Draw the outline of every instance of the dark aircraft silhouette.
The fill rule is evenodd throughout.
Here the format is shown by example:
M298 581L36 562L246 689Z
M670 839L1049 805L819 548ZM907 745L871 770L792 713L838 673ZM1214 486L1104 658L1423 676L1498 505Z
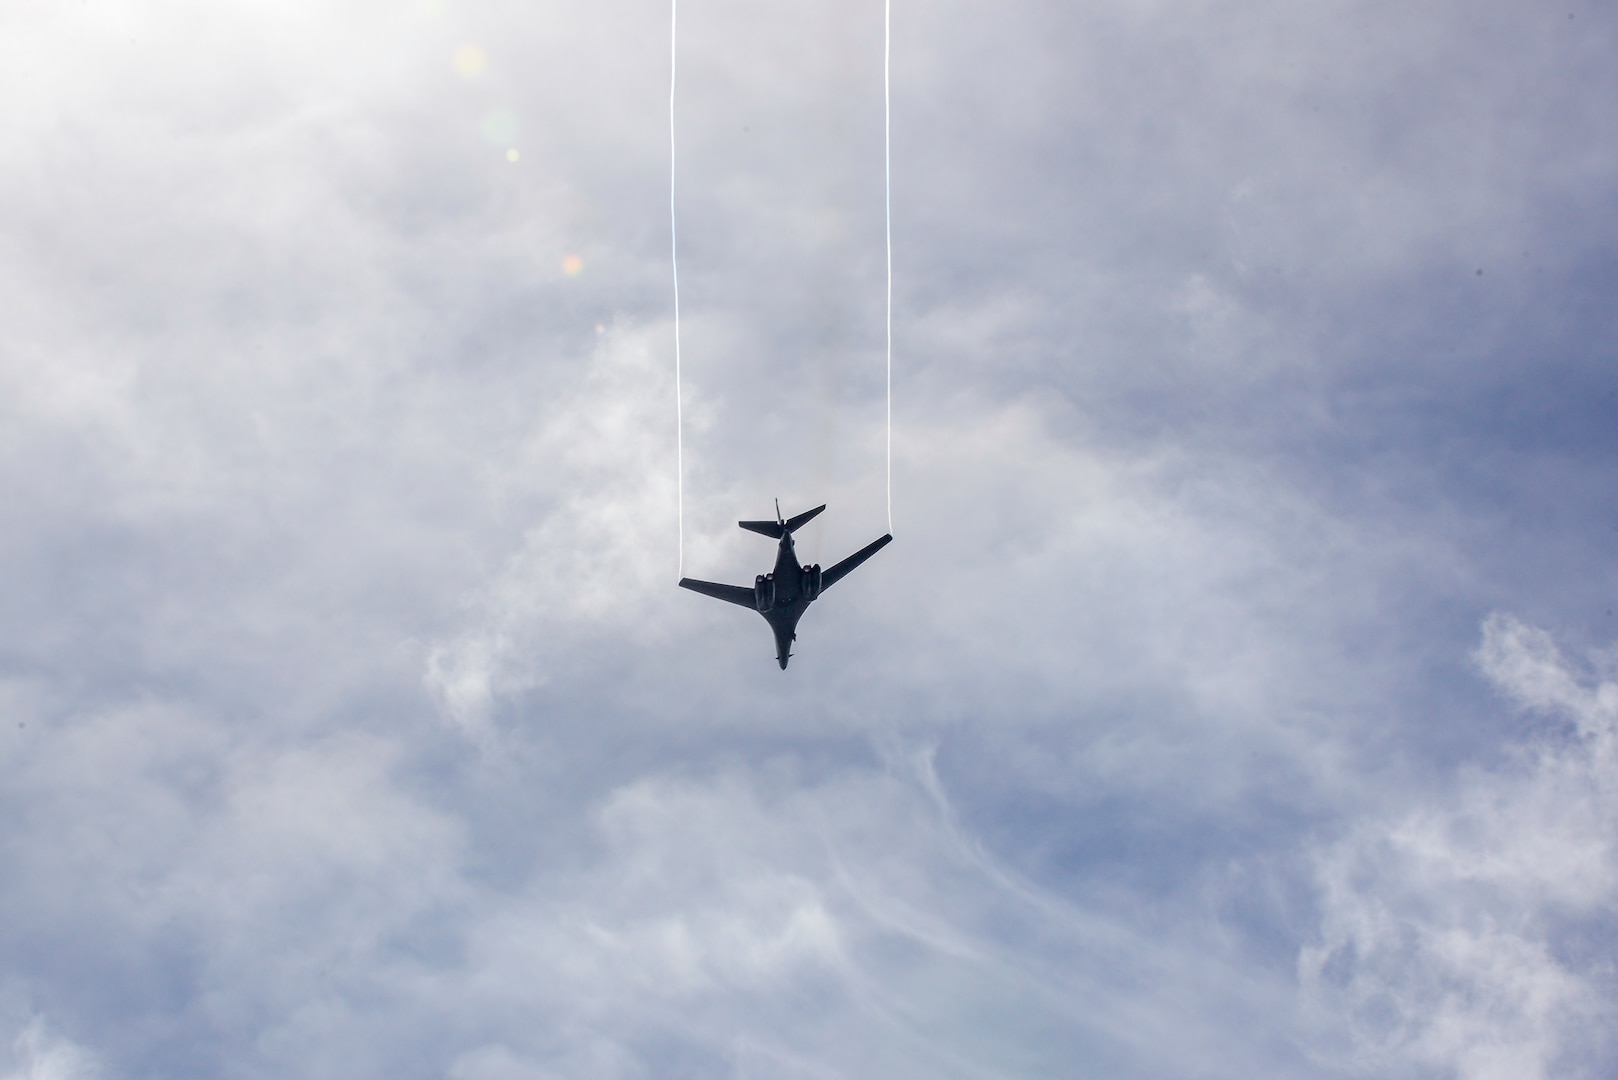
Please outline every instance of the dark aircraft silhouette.
M846 575L892 540L891 534L885 535L823 572L819 565L801 566L795 554L792 533L825 509L825 504L788 519L782 520L777 500L777 519L773 521L738 521L741 528L780 539L775 569L770 573L757 576L753 588L682 578L678 586L761 612L774 631L780 667L784 670L791 655L790 646L795 639L795 627L806 609L821 593Z

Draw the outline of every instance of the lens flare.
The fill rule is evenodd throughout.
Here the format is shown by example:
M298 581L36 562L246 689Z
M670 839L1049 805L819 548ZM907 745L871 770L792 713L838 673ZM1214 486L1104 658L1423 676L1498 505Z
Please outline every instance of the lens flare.
M483 50L473 45L465 44L458 48L453 55L452 62L454 68L457 73L466 78L473 78L482 74L486 65L486 58Z
M506 153L507 162L515 163L519 161L520 155L519 151L515 148L509 148Z
M576 276L581 273L584 265L582 257L576 254L569 254L562 260L562 268L565 274L569 276Z

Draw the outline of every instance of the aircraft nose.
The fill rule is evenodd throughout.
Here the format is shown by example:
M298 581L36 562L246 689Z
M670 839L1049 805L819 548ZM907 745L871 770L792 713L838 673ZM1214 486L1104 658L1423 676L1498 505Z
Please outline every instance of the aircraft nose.
M778 659L779 667L783 670L787 669L788 657L784 656L780 656Z

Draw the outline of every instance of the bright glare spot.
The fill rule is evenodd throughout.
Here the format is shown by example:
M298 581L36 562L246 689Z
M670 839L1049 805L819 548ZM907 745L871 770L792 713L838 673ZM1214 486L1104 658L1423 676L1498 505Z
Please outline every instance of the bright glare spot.
M604 324L598 323L595 326L595 331L598 335L605 333L605 328Z
M509 162L516 163L520 157L519 151L515 148L509 148L506 153L506 158Z
M457 49L453 56L452 62L455 70L464 77L471 78L480 75L485 68L486 60L484 52L478 47L468 44Z
M562 266L565 273L569 276L576 276L582 271L583 265L583 258L576 254L569 254L563 259Z

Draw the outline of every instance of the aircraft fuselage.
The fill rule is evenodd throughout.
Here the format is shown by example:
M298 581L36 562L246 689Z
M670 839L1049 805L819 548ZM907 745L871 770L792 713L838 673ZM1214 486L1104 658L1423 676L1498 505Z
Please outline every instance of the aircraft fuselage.
M803 568L796 555L794 542L790 532L780 539L774 571L768 576L774 587L774 601L769 610L762 613L771 626L775 636L779 666L784 670L791 655L790 647L795 638L795 628L811 600L805 599Z

